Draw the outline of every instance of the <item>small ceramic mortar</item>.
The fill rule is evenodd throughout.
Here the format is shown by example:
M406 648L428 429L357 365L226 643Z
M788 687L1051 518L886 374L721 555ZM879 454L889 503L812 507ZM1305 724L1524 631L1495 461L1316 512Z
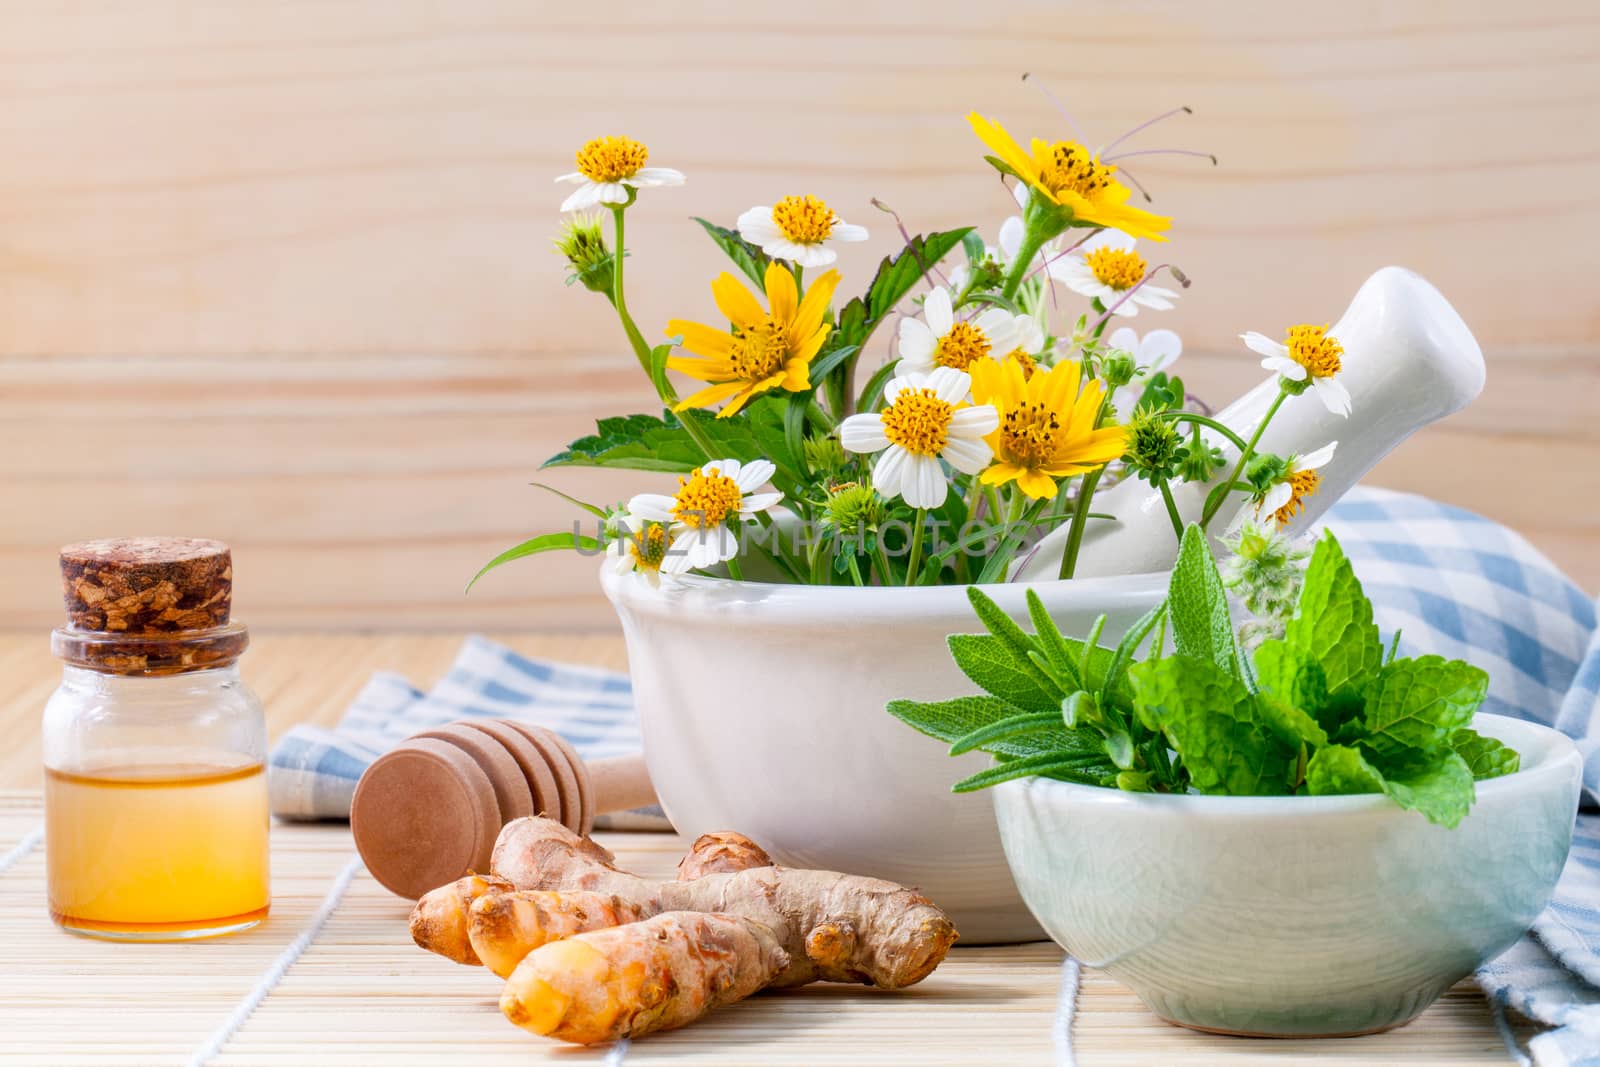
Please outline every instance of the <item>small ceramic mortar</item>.
M1581 758L1567 737L1542 726L1499 716L1479 715L1473 728L1520 751L1519 773L1479 783L1472 813L1453 831L1434 825L1380 795L1270 798L1137 794L1035 778L1009 782L993 790L1004 849L1024 899L1053 939L1085 964L1102 969L1131 988L1159 1017L1194 1029L1257 1036L1344 1036L1385 1030L1413 1019L1454 983L1513 944L1545 906L1568 855L1580 787Z

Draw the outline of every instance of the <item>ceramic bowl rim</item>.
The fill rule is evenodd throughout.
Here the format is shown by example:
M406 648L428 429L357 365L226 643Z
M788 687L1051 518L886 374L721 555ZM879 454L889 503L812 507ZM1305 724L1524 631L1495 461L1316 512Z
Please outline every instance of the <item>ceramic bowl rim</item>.
M1421 819L1414 813L1400 807L1383 794L1263 797L1141 793L1035 777L1008 781L995 787L997 804L1019 802L1025 792L1043 793L1048 800L1069 800L1076 808L1091 805L1100 810L1142 811L1154 816L1201 815L1252 818L1299 818L1369 812ZM1476 782L1476 802L1535 787L1535 779L1570 773L1581 773L1582 757L1572 739L1551 727L1505 715L1479 713L1472 724L1494 737L1526 731L1525 738L1540 742L1539 759L1514 773ZM1525 756L1527 742L1504 736L1505 741Z
M901 587L824 585L750 581L692 574L664 580L655 587L634 574L617 572L609 559L600 565L601 585L609 600L635 608L671 612L676 602L693 598L697 603L733 605L759 602L774 611L789 609L809 614L827 610L858 611L867 607L890 608L912 613L956 611L971 616L968 589L979 588L1000 603L1021 605L1026 591L1032 588L1049 602L1083 598L1084 602L1152 598L1152 604L1168 593L1171 569L1135 574L1043 581ZM973 630L980 628L973 616Z

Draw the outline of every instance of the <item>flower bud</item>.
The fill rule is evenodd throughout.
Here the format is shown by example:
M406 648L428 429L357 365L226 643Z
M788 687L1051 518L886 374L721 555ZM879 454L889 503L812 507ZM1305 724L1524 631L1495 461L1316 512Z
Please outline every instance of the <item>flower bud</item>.
M580 283L592 291L609 294L613 286L614 254L606 247L599 214L584 214L572 215L564 221L561 231L552 242L555 248L567 261L571 270L566 284Z

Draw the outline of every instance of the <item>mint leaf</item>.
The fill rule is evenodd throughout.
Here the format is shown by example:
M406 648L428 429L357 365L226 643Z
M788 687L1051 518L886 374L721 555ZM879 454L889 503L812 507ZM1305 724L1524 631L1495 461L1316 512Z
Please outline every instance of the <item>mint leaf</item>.
M1437 655L1392 661L1382 667L1367 688L1365 709L1359 724L1364 730L1361 742L1381 758L1412 759L1415 753L1432 753L1448 749L1453 734L1467 725L1487 694L1488 676L1482 670L1460 661L1448 661Z
M1385 792L1402 807L1420 812L1431 822L1449 828L1454 828L1468 812L1475 798L1474 778L1471 770L1461 756L1452 751L1436 764L1405 775L1387 778Z
M1312 747L1326 745L1329 739L1327 734L1315 718L1303 710L1271 693L1261 692L1256 695L1258 715L1282 742L1292 746L1306 745Z
M1480 735L1468 727L1457 731L1451 738L1451 747L1467 764L1475 780L1483 780L1514 773L1520 769L1520 754L1496 739Z
M1259 687L1295 707L1314 713L1327 704L1328 688L1326 677L1320 665L1307 654L1281 640L1269 640L1262 643L1255 652L1253 661Z
M1358 749L1341 745L1328 745L1318 749L1311 757L1306 769L1306 786L1311 795L1334 795L1384 792L1385 782L1381 773L1364 758Z
M1020 660L1002 638L989 634L977 635L951 635L946 639L952 656L963 672L982 689L1024 711L1059 711L1062 694L1047 687L1039 667L1024 658Z
M1289 778L1298 761L1299 749L1283 743L1242 681L1214 662L1183 654L1137 665L1128 671L1141 721L1150 728L1161 730L1180 756L1194 786L1203 793L1235 795L1281 795L1289 792Z
M1224 586L1205 533L1197 524L1191 523L1184 531L1177 560L1170 579L1168 608L1175 650L1178 654L1212 662L1232 676L1240 677L1235 639Z
M733 458L745 462L763 458L771 460L780 470L775 482L781 489L793 484L798 476L797 460L790 453L783 422L783 404L764 397L746 407L740 418L721 419L702 411L687 411L678 416L665 410L661 417L639 414L599 419L596 433L577 440L543 463L543 467L575 466L687 473L707 460L681 422L690 418L719 454L712 459Z
M1315 795L1356 794L1383 792L1403 808L1418 811L1431 822L1449 828L1455 827L1467 813L1474 799L1473 775L1464 760L1453 751L1432 763L1398 775L1386 776L1364 758L1357 749L1340 745L1331 745L1317 750L1308 764L1306 780L1309 792Z
M703 218L695 217L694 221L701 225L712 239L744 274L753 281L758 291L765 291L765 272L770 259L761 249L744 240L737 231L718 226Z
M1377 627L1373 622L1372 609L1348 560L1332 533L1327 531L1315 547L1305 577L1294 617L1286 624L1286 642L1317 661L1323 669L1328 692L1335 693L1348 683L1357 683L1382 665L1383 651Z

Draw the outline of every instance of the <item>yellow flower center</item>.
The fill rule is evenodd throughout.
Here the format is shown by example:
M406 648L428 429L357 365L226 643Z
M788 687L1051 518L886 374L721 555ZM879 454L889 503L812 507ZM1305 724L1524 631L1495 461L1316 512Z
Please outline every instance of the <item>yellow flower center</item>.
M826 203L818 198L808 195L803 197L785 196L772 209L773 222L790 241L801 244L817 244L825 241L830 237L833 227L839 220Z
M763 322L743 329L733 341L729 357L737 379L759 382L781 371L791 354L787 327L768 316Z
M1056 453L1061 439L1062 427L1057 412L1047 409L1043 403L1025 401L1006 411L1000 427L1001 452L1010 460L1021 466L1032 469L1042 466Z
M1072 142L1057 142L1051 147L1049 161L1041 168L1040 181L1054 194L1066 189L1090 200L1111 185L1113 169L1102 164L1082 145Z
M949 332L939 339L934 355L935 364L963 371L968 370L971 363L988 355L992 344L982 330L968 322L961 321L953 324Z
M629 540L628 549L634 561L636 568L649 571L658 571L664 561L667 548L666 528L659 524L651 524L631 535Z
M576 164L578 171L591 181L597 183L613 183L631 177L644 167L648 158L648 150L645 145L625 137L606 136L589 141L576 153Z
M1315 494L1320 485L1320 475L1314 470L1301 470L1290 473L1288 481L1292 494L1290 500L1274 512L1273 518L1280 528L1286 526L1303 510L1305 499Z
M883 411L881 415L885 437L915 455L937 456L944 448L948 438L948 430L954 406L938 398L930 388L902 390L891 406Z
M672 514L674 519L692 528L701 529L722 525L730 514L737 511L743 495L735 482L718 471L696 468L687 479L680 478L680 489L676 495Z
M1007 354L1006 358L1021 365L1024 381L1030 380L1039 368L1034 358L1021 348L1017 348Z
M1341 368L1342 345L1335 337L1327 335L1328 325L1316 326L1302 324L1289 328L1287 345L1290 357L1306 369L1311 378L1328 378L1338 374Z
M1146 262L1136 251L1109 248L1099 248L1086 253L1086 260L1097 280L1115 290L1122 291L1133 287L1145 276Z

